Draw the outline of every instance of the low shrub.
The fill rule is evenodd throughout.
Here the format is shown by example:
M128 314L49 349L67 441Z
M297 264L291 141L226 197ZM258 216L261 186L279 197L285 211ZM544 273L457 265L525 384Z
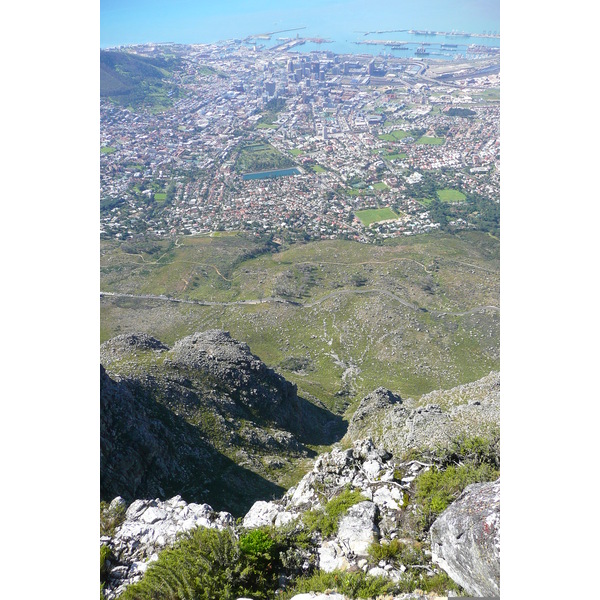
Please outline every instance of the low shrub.
M106 501L101 501L100 506L100 536L110 536L114 535L116 529L124 522L126 514L126 508L122 505L118 505L110 509L110 505Z
M416 492L415 497L421 508L422 516L421 522L423 529L428 530L433 522L458 496L467 486L473 483L478 483L496 480L499 476L499 471L488 464L484 463L477 466L473 464L466 464L458 466L452 464L443 470L434 468L419 475L415 481Z
M175 546L160 553L158 560L150 564L142 580L126 589L120 600L234 600L240 597L250 597L256 600L264 600L274 597L275 590L279 587L279 576L286 570L293 576L302 573L301 563L306 559L304 547L310 544L307 533L291 529L281 530L265 527L244 532L238 540L232 531L198 528L180 537Z
M311 592L319 592L334 591L353 599L369 599L385 594L393 593L394 585L389 578L370 576L361 571L354 572L342 571L334 571L329 573L322 571L318 571L311 576L298 578L293 588L281 596L282 600L287 600L297 594Z
M330 537L336 533L339 525L339 520L347 511L351 506L368 499L357 491L353 491L349 488L345 488L341 493L333 498L325 505L323 509L311 510L304 514L303 520L310 531L318 531L325 537Z
M372 543L368 550L368 555L370 564L374 565L383 560L397 566L401 564L408 568L413 565L423 565L428 561L423 552L419 543L407 544L402 542L397 539L393 539L388 544Z

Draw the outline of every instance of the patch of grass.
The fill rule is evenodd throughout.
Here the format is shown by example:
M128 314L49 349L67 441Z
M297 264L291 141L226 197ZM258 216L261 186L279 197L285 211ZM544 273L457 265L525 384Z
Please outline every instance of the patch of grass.
M368 556L370 564L376 565L382 560L389 562L396 566L402 564L409 568L413 565L422 565L429 562L423 551L420 543L416 542L413 544L407 544L397 539L393 539L388 543L372 543L368 549Z
M442 145L444 142L444 138L436 137L432 137L422 136L422 137L418 139L416 143L418 144L429 145Z
M466 199L466 195L460 191L446 188L447 189L437 190L437 195L440 201L445 202L453 203L454 202L461 202Z
M364 226L368 226L374 223L387 220L394 220L398 218L398 215L389 207L378 209L369 209L357 211L355 213L356 217L362 222Z
M291 154L294 156L298 156L304 153L305 152L301 149L294 148L294 149L289 150L290 154Z
M320 570L310 576L301 577L296 580L292 589L285 592L281 595L281 600L288 600L298 594L311 592L322 593L336 592L352 599L364 599L383 598L413 592L418 589L425 593L445 596L448 591L460 592L461 588L456 584L444 573L435 573L430 575L423 572L412 572L405 573L400 581L395 583L388 578L379 576L375 577L362 572L335 571L328 573Z
M114 535L116 529L124 522L126 510L124 506L118 504L116 508L111 509L109 504L107 502L101 501L100 506L100 536L110 536Z
M409 132L401 130L394 130L390 132L385 134L381 134L377 137L382 141L395 142L405 138L409 136Z
M378 182L372 185L373 189L380 191L384 191L390 189L388 185L383 182Z
M360 492L351 490L347 488L337 496L328 501L323 509L311 510L303 515L304 522L310 531L319 531L325 537L329 537L335 534L337 531L341 517L345 514L350 507L356 504L368 500Z
M496 480L500 474L499 470L485 463L480 465L466 464L458 466L452 464L443 470L434 468L419 475L416 481L416 499L422 510L422 526L427 531L435 520L460 494L468 485Z
M100 148L100 152L103 154L111 154L117 151L116 150L116 149L112 147L108 146L103 146Z
M269 144L252 144L243 146L240 149L236 159L236 169L240 172L257 172L275 169L291 167L295 166L294 161L288 156L283 154Z
M310 576L297 579L292 590L286 591L281 600L288 600L297 594L311 592L336 592L352 599L368 599L394 592L394 585L388 578L370 576L361 571L356 572L338 571L327 573L323 571L319 571Z
M314 172L317 173L317 174L326 172L326 169L324 168L320 165L315 165L311 167Z

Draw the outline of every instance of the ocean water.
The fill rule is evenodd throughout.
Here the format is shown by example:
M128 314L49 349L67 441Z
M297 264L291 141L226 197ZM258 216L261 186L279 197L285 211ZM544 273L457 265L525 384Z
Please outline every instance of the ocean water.
M278 0L170 0L100 0L100 40L102 48L147 42L211 43L229 39L242 39L252 35L274 32L270 40L257 40L257 44L271 46L282 42L277 38L301 37L331 39L333 43L319 44L310 43L295 47L296 51L329 50L338 53L362 53L379 54L383 52L398 56L413 55L415 46L411 45L411 51L393 51L390 47L361 45L354 42L371 39L416 42L493 45L499 46L499 38L466 38L435 36L417 36L402 32L389 32L389 30L418 30L474 33L500 33L500 17L499 0L301 0L289 3ZM298 31L281 32L302 27Z

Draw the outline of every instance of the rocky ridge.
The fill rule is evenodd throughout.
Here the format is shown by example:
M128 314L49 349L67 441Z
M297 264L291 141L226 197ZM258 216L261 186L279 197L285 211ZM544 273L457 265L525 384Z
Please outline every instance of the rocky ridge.
M326 535L317 530L312 533L312 550L302 557L305 569L359 571L401 582L408 576L429 577L444 570L466 590L490 590L499 589L499 480L492 492L488 483L469 487L432 526L430 539L417 526L414 479L434 466L421 452L418 460L408 460L410 450L442 446L460 434L484 435L499 425L499 374L493 373L477 382L426 395L420 401L406 400L382 387L363 398L351 421L346 438L329 453L318 456L311 471L285 493L258 474L268 459L281 460L281 452L300 458L311 455L303 443L307 430L314 426L322 432L332 423L330 415L298 398L295 387L263 364L248 348L217 329L180 340L171 348L145 334L119 336L104 344L101 351L101 442L103 497L115 498L110 506L123 510L134 497L154 498L129 503L123 523L100 543L110 548L106 600L116 598L126 586L139 579L161 550L175 542L177 535L198 526L242 532L264 526L299 529L307 514L325 510L329 502L347 491L360 492L362 499L342 513L335 533ZM374 563L368 549L373 544L387 545L396 540L409 547L425 548L421 566L387 558ZM244 518L237 523L231 513L211 508L228 508L227 502ZM244 455L256 457L252 470L243 467Z
M401 581L410 567L390 560L382 560L375 564L369 559L369 546L373 543L387 544L396 538L408 544L413 542L405 537L410 528L413 511L410 501L411 485L417 475L431 466L414 460L399 464L389 452L375 446L371 440L360 440L347 450L339 448L318 457L312 470L280 499L273 501L257 501L245 515L240 525L236 525L231 514L214 511L209 505L187 504L179 495L166 501L154 500L137 500L128 507L125 521L112 537L105 537L100 541L111 548L113 561L110 565L106 594L107 600L115 599L125 586L139 579L160 550L173 543L178 533L199 525L220 529L228 527L239 532L265 526L294 527L308 511L321 509L343 489L359 490L365 499L351 506L340 519L338 530L330 537L315 533L313 552L305 557L305 569L317 567L326 572L337 570L356 571L387 577L394 581ZM439 572L439 567L430 562L422 567L425 578ZM400 470L404 475L398 479ZM115 499L114 504L123 500Z
M179 494L188 501L218 503L220 498L230 498L221 508L243 514L256 498L282 494L279 482L298 460L316 455L306 444L328 439L341 422L341 418L298 397L296 387L267 366L251 353L248 346L231 338L227 331L211 330L189 336L177 342L172 348L145 334L120 335L101 345L101 495L105 501L120 495L129 500L141 497L166 497Z
M351 419L344 440L348 442L367 437L399 456L414 448L426 448L445 447L453 440L460 436L486 435L499 428L500 412L500 374L494 372L477 381L447 390L434 391L421 397L418 402L412 399L404 399L384 388L380 388L363 398Z

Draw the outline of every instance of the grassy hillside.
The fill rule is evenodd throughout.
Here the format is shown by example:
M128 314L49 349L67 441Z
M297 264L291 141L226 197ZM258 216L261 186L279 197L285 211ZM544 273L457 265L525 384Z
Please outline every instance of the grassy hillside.
M126 52L116 51L100 51L100 87L101 97L106 97L124 106L131 106L166 107L172 103L172 97L177 95L178 91L169 80L178 63L174 60L160 57L150 58Z
M277 252L267 242L240 235L220 237L198 236L155 242L149 255L147 242L103 242L101 262L101 291L132 296L103 296L101 303L101 341L121 333L143 331L169 344L186 335L216 327L230 331L235 338L248 343L253 353L299 387L299 395L319 400L335 412L350 414L359 399L381 385L404 396L416 397L436 389L446 389L478 379L499 368L499 243L488 235L472 232L454 236L439 234L403 238L378 246L340 240L296 244Z

